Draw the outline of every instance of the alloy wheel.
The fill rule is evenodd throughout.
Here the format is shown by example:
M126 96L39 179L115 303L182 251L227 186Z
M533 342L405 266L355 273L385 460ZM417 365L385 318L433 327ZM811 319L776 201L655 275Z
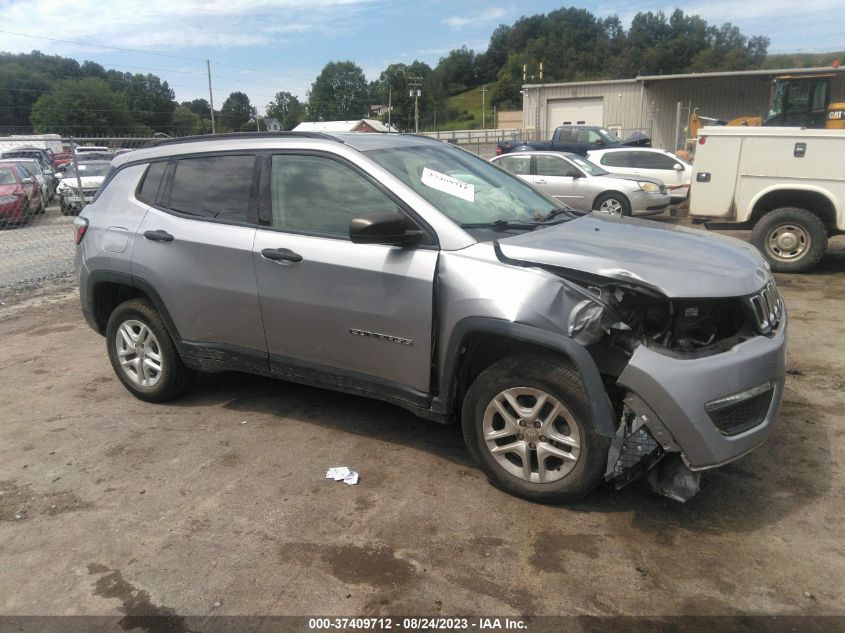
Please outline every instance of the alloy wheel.
M555 397L543 390L527 387L514 387L502 391L492 399L486 408L482 424L483 438L487 448L500 466L515 476L532 483L548 483L560 480L570 473L578 461L581 449L581 439L578 425L571 411Z
M146 324L137 320L126 320L118 327L114 343L116 347L118 362L124 374L133 384L147 388L155 386L161 377L164 366L160 345L155 335Z

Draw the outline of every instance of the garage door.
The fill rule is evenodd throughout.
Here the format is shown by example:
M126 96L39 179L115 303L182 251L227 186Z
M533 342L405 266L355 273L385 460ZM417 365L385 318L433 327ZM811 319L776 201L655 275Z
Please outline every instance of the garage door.
M601 96L596 98L558 99L547 101L546 131L548 137L557 126L568 124L596 125L600 126L604 125L603 118L603 100Z

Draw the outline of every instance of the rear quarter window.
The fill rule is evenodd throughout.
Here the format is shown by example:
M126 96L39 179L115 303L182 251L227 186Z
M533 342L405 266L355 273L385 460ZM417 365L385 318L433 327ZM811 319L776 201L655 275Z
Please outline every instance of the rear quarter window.
M149 165L143 177L138 193L138 198L148 204L154 204L158 200L158 196L163 178L167 165L167 161L153 162Z

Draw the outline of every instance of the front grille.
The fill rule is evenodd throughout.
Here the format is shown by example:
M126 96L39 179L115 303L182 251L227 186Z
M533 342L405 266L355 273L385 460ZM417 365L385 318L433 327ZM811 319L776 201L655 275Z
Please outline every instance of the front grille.
M770 407L774 392L772 387L758 394L734 404L708 409L709 416L720 432L724 435L731 436L739 434L755 427L763 422Z
M83 194L86 196L93 196L97 193L98 189L99 188L83 188Z
M751 311L754 318L757 331L763 334L767 334L777 327L780 321L783 310L782 300L773 281L769 281L761 291L748 299L751 307Z
M664 195L668 192L667 191L665 186L660 186L659 192Z

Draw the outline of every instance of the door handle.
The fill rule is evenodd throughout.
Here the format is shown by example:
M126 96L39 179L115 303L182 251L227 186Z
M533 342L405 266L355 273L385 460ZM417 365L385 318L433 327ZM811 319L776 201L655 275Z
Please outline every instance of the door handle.
M535 179L535 184L547 184L547 181L544 179L537 179L536 181Z
M279 248L275 249L263 249L261 252L262 257L269 260L276 261L287 261L297 263L302 261L302 256L289 249L283 248Z
M170 242L174 240L174 236L163 230L150 230L144 232L143 237L151 241L160 242Z

